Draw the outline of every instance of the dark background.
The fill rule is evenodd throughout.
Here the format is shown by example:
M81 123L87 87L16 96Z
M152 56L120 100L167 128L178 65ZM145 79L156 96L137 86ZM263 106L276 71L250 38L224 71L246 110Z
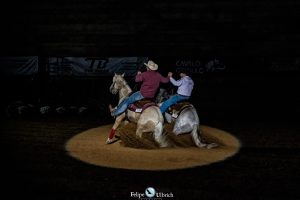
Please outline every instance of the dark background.
M44 103L51 97L54 104L70 103L86 103L86 99L106 105L115 99L108 92L110 77L94 80L69 78L50 82L42 68L37 76L29 79L17 77L13 78L1 77L3 126L5 131L2 141L9 147L13 165L17 167L12 173L20 183L13 187L17 191L27 185L31 192L24 193L31 197L70 198L80 197L89 199L105 197L118 199L127 197L128 191L142 191L148 183L155 184L163 190L177 192L177 197L184 198L186 194L190 194L192 199L236 199L274 199L278 198L291 199L299 199L299 193L295 187L300 184L296 167L299 163L299 129L300 99L298 95L300 82L300 31L299 26L300 16L300 3L292 0L280 1L181 1L141 1L133 3L122 1L69 0L65 1L8 2L1 4L1 56L38 56L41 61L50 56L142 56L148 57L158 63L161 72L166 74L178 60L208 60L216 58L223 62L227 68L221 72L214 71L201 74L190 74L196 83L191 102L196 104L202 123L232 132L242 140L243 147L239 155L226 163L203 168L178 172L180 179L173 180L173 172L148 173L105 169L103 173L97 172L98 169L70 161L63 155L62 144L77 131L112 122L112 118L103 120L108 111L83 118L68 116L66 118L42 119L38 117L29 118L7 119L4 110L9 102L20 99L38 104ZM69 136L59 137L51 148L58 149L54 157L62 161L49 166L34 159L44 157L31 149L25 157L17 157L24 147L32 145L32 138L22 132L24 123L45 123L52 127L59 123L80 124L80 128L68 129ZM67 165L73 166L76 173L84 173L91 169L89 178L83 178L83 175L73 175L72 170L61 170L59 174L51 168L63 168ZM56 97L58 89L64 92L64 98ZM41 166L48 170L32 170ZM113 180L106 174L115 173ZM152 177L163 180L158 184ZM75 184L80 178L85 180L79 184ZM216 177L216 172L225 173ZM57 180L60 187L54 187ZM189 185L192 181L199 185ZM115 190L123 192L115 195ZM127 186L121 181L130 182ZM136 177L136 183L130 179ZM95 184L103 185L99 189ZM85 190L80 187L91 187ZM106 191L105 195L98 191ZM63 126L54 130L61 130ZM198 176L197 181L192 178Z
M170 70L174 71L174 63L181 60L199 60L204 62L216 58L225 64L226 68L222 73L210 72L203 74L191 74L194 79L200 83L195 87L194 98L210 106L216 112L235 110L241 115L253 118L265 118L273 117L278 120L289 120L299 113L299 98L297 94L299 82L300 65L299 44L299 4L295 1L262 1L258 2L248 1L188 1L184 3L177 1L166 1L156 2L152 1L131 3L116 1L88 1L17 2L12 1L3 3L1 15L2 26L1 33L1 56L39 56L40 69L37 77L30 77L32 81L2 77L3 92L8 92L9 100L17 100L18 91L34 99L29 101L35 101L42 95L51 91L50 86L55 91L61 90L66 93L75 88L82 92L87 92L83 96L92 97L97 100L101 84L109 82L100 80L92 81L84 80L78 81L71 77L66 80L60 79L60 82L49 83L43 62L50 56L110 56L145 56L156 61L160 67L160 71L165 74ZM75 90L72 94L80 97L80 92L74 94Z

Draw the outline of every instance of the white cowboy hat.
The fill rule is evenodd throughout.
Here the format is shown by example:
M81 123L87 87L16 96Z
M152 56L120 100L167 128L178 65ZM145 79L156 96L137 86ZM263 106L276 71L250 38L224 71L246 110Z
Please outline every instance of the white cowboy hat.
M144 63L144 65L146 65L149 69L154 71L158 69L158 65L151 60L149 60L148 63Z

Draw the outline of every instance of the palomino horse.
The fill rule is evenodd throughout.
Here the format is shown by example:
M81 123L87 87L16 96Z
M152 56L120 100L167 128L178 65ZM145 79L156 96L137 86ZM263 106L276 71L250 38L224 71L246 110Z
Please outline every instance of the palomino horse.
M168 144L164 135L162 134L163 130L163 124L164 120L162 115L158 106L152 105L147 108L141 113L134 112L128 109L120 115L116 117L115 122L113 126L111 131L110 136L105 143L112 143L112 136L121 123L126 118L125 122L128 122L127 119L131 122L133 122L137 124L136 136L142 137L142 134L148 132L152 132L155 140L161 147L167 147ZM119 94L119 104L127 97L132 93L132 90L124 78L124 74L121 75L115 74L113 78L113 82L109 89L112 94ZM127 117L125 116L127 112Z
M177 110L173 110L172 115L165 111L165 117L166 119L169 123L174 122L173 133L177 135L188 133L191 133L191 135L196 146L203 148L207 148L209 149L218 146L218 144L214 143L206 143L202 141L201 134L199 117L195 108L192 104L188 103L182 106L181 109ZM159 93L156 99L156 101L159 105L163 101L169 98L169 94L166 93L166 90L162 89L160 89Z

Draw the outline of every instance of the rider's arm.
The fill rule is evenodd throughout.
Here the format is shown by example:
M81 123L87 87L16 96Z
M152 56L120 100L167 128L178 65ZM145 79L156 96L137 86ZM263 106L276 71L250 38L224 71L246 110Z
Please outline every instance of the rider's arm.
M160 82L164 83L168 83L170 81L170 77L169 76L165 77L164 78L161 74L160 76Z
M182 79L181 79L177 81L175 79L171 77L170 79L171 83L175 86L180 86L182 83Z
M143 80L143 73L138 73L135 78L135 82L142 82Z

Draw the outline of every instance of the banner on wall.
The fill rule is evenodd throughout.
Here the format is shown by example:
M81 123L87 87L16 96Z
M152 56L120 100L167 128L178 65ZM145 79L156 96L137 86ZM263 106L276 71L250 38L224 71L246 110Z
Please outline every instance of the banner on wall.
M2 76L31 76L37 74L38 70L38 57L36 56L28 56L24 57L1 57L0 60L0 72Z
M215 59L212 59L205 61L198 59L180 59L176 60L175 65L175 70L176 72L180 72L183 68L184 69L189 72L189 73L194 75L199 74L211 73L216 72L224 71L226 67L225 64L218 59L214 58Z
M147 61L147 57L50 57L48 63L49 76L70 76L89 77L93 77L106 76L111 75L115 73L125 73L126 76L132 76L136 74L137 70L138 70L145 65L143 64Z
M115 73L125 73L126 76L134 76L138 70L144 67L144 63L147 62L147 57L48 57L47 65L46 70L50 76L59 76L57 77L65 76L90 77L109 76ZM25 57L0 57L0 72L2 76L31 76L37 74L39 67L38 56L29 56Z

